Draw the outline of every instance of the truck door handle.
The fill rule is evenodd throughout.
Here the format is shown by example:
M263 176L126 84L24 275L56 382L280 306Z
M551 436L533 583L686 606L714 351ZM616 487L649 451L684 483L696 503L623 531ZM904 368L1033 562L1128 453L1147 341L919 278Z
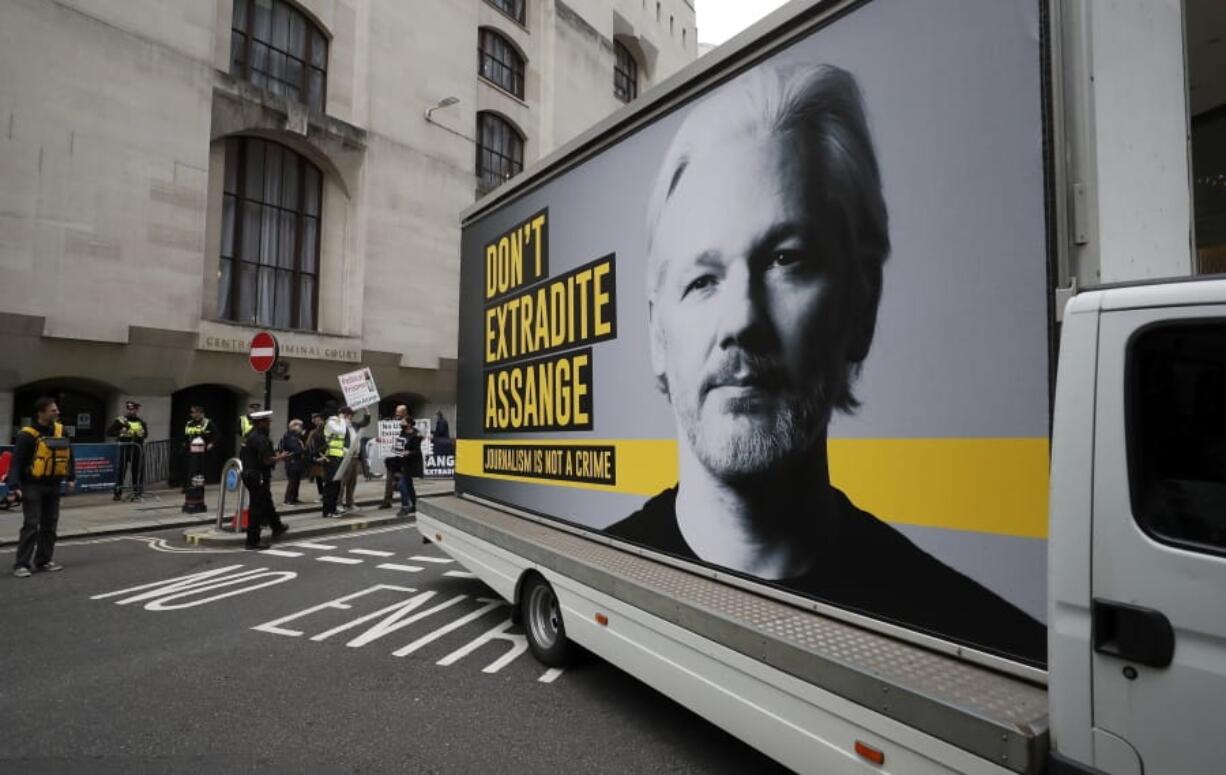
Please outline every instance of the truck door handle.
M1175 643L1173 629L1167 617L1157 610L1095 598L1092 603L1092 640L1095 652L1156 668L1166 668L1172 661Z

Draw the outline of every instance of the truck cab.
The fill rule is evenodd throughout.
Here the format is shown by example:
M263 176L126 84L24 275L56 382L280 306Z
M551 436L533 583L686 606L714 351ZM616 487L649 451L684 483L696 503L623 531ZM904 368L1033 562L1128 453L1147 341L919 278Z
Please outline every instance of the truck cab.
M1079 294L1069 303L1064 317L1053 429L1049 562L1049 686L1053 762L1082 762L1109 773L1208 773L1222 770L1222 703L1226 693L1226 502L1226 278L1110 287Z

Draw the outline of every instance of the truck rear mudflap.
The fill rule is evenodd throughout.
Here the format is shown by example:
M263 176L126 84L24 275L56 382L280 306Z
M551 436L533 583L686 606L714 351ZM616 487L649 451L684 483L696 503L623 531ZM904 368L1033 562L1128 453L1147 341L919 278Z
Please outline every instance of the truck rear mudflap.
M1038 773L1047 744L1047 694L1043 687L811 612L561 529L462 498L449 496L420 503L419 530L508 600L515 601L519 579L531 568L541 573L556 589L568 637L797 771L858 771L857 764L869 765L858 745L884 753L884 771Z

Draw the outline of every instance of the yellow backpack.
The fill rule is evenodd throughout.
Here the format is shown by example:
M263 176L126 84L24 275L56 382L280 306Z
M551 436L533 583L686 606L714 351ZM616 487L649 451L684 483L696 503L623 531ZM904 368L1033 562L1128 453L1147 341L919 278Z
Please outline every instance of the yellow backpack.
M67 478L71 454L70 440L63 435L63 426L59 423L54 423L54 436L46 437L33 427L26 426L20 431L36 438L37 444L34 458L31 465L30 474L33 479Z

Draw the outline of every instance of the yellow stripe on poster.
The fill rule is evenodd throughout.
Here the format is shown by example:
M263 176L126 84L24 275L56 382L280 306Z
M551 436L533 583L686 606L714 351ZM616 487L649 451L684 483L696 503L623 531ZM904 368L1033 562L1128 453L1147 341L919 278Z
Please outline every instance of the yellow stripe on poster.
M888 522L1034 538L1046 538L1049 454L1046 437L1034 438L894 439L836 439L828 441L831 481L859 507ZM651 496L677 483L677 442L670 439L640 440L461 440L457 442L456 473L469 476L636 495ZM482 464L486 444L544 448L610 446L615 449L616 481L613 485L551 480L525 476L484 473Z

